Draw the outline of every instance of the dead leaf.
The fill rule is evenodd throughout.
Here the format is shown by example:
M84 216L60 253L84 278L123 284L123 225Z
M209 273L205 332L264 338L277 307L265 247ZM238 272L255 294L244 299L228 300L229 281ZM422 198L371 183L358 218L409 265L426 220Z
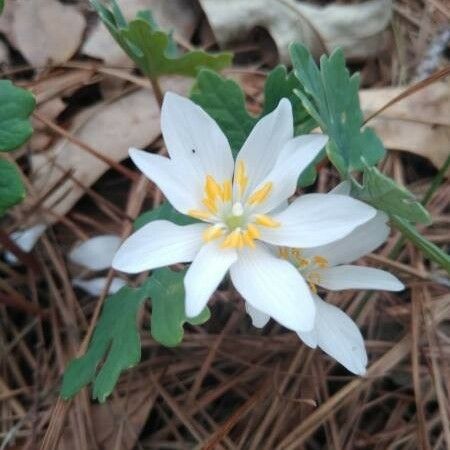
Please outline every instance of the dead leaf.
M71 133L83 142L88 144L103 154L116 161L120 161L128 157L128 150L130 146L144 147L160 136L160 125L159 108L150 89L141 89L112 102L104 102L98 106L86 110L78 116L71 129ZM110 168L107 164L68 141L63 140L47 151L32 155L31 162L33 168L32 179L34 189L39 195L44 195L59 183L58 187L45 200L44 207L49 208L57 215L64 216L84 193L83 189L70 178L64 175L70 171L75 178L84 186L90 186ZM185 94L193 81L172 77L162 82L163 89ZM47 218L51 223L56 221L55 215L51 215Z
M247 37L250 31L258 27L265 28L275 41L281 63L289 63L288 45L294 41L303 42L318 58L325 50L329 52L338 47L342 47L347 58L365 59L378 53L384 45L384 31L391 20L392 0L372 0L355 4L334 4L322 7L292 0L248 0L244 2L240 0L199 0L220 45L224 47L231 43L241 41Z
M410 152L426 158L438 169L442 166L450 153L450 83L445 81L433 84L396 103L368 122L368 125L374 128L387 148ZM361 104L365 116L369 116L404 91L405 87L361 90L360 94ZM449 170L446 176L450 176Z
M121 0L120 6L127 20L133 19L138 11L146 10L151 10L156 21L161 28L169 30L173 30L175 39L182 41L189 41L193 33L200 11L196 2L192 0L172 0L169 2L165 0ZM82 53L89 56L103 60L107 64L120 67L133 65L131 61L110 35L103 24L99 21L86 41L82 48Z
M58 64L68 61L79 47L85 26L85 19L73 6L65 5L55 0L41 0L37 1L23 0L17 0L14 4L15 8L13 12L12 27L11 31L15 37L10 41L22 54L32 66L39 68L47 64Z

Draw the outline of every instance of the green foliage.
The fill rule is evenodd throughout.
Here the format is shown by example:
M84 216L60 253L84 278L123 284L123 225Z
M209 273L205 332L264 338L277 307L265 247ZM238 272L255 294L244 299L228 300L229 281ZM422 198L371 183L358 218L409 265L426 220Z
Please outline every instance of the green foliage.
M93 382L93 398L103 402L112 391L122 371L135 365L139 362L141 355L140 339L136 321L137 313L143 302L148 296L148 280L144 285L137 289L126 286L106 300L87 352L79 358L72 360L65 372L61 390L61 395L64 399L68 399L89 383Z
M450 256L436 245L428 240L418 232L416 228L407 221L397 216L392 216L391 219L394 226L407 238L429 259L437 263L450 274Z
M13 150L25 143L29 138L33 131L29 118L35 107L35 98L29 91L16 87L8 80L0 80L0 151L3 152Z
M179 225L187 225L199 222L198 220L186 215L180 213L174 208L173 208L169 202L165 201L155 209L150 210L143 213L135 220L134 225L134 229L136 230L140 228L150 222L156 220L167 220Z
M121 12L116 0L111 0L111 9L106 8L99 0L91 0L92 5L98 13L102 21L116 41L127 54L149 78L154 79L164 74L175 74L189 76L195 76L201 67L206 67L216 70L220 70L230 65L233 56L229 53L222 53L214 55L201 51L191 51L181 56L177 54L176 46L170 34L159 29L149 11L138 13L137 17L128 23Z
M364 171L362 189L358 188L354 189L356 196L362 200L372 205L376 208L384 211L391 216L397 216L406 220L419 223L429 224L431 220L430 216L426 209L421 205L408 190L398 185L395 181L384 175L375 167L366 167Z
M0 14L2 13L5 5L4 0L0 0Z
M344 177L351 171L364 169L365 164L374 165L383 158L385 151L381 142L373 130L366 128L362 130L363 118L358 96L359 82L359 76L356 74L350 77L345 65L345 60L342 50L338 49L330 56L322 56L320 63L320 70L308 50L300 44L291 44L290 51L295 74L303 86L304 92L296 90L297 94L308 112L319 124L323 132L329 136L330 140L327 146L327 153L332 162Z
M227 79L209 70L202 70L198 75L190 96L193 101L198 104L216 121L226 136L232 149L235 158L256 123L260 118L274 110L282 98L288 98L291 102L293 109L295 135L309 133L316 126L316 122L312 119L303 107L301 102L292 89L300 87L298 80L291 74L287 74L285 66L277 66L267 77L265 88L265 100L262 114L258 117L251 116L246 108L244 93L241 88L235 81ZM314 166L325 156L322 152L321 154L300 177L299 185L304 187L314 182L316 175Z
M172 347L178 345L182 341L184 333L183 324L188 323L195 325L200 325L210 319L210 311L206 307L196 318L187 318L185 314L185 293L183 281L186 271L176 272L164 267L153 272L148 289L152 302L151 333L154 339L163 345L168 347Z
M0 158L0 216L2 216L9 208L22 201L25 196L25 189L20 174L14 165L2 158Z
M294 134L297 135L307 134L317 126L317 123L305 109L300 99L295 92L297 90L302 90L302 86L293 72L288 73L285 66L279 65L270 72L267 77L264 88L264 108L261 117L271 112L275 109L282 98L288 98L292 104L294 127Z
M201 70L197 77L196 82L191 91L190 98L204 109L218 124L227 137L235 157L242 146L257 120L257 118L250 115L246 109L244 93L239 85L233 80L228 80L212 71L208 70Z

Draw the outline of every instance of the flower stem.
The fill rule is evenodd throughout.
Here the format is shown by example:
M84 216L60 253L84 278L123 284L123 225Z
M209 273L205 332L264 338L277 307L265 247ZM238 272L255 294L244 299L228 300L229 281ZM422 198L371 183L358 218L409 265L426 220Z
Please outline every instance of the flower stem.
M163 93L157 77L149 77L150 83L151 83L154 94L160 109L162 108L163 98Z

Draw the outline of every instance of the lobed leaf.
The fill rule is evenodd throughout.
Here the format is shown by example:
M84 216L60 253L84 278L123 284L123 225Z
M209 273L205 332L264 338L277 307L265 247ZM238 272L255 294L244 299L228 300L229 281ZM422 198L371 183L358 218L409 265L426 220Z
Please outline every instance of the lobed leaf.
M36 105L34 96L29 91L15 86L8 80L0 80L0 152L10 151L16 149L27 141L31 135L33 131L29 118Z
M210 312L207 307L196 317L192 318L188 318L185 313L185 292L183 280L186 271L176 272L164 267L153 272L148 288L152 301L151 333L154 339L163 345L169 347L177 346L182 341L184 333L184 324L200 325L210 319Z
M258 119L249 114L246 108L244 94L241 88L235 81L226 79L212 71L208 70L202 70L198 75L195 83L191 91L190 98L204 109L218 124L226 136L232 149L235 158L238 152L247 138Z
M366 164L373 166L385 156L385 150L382 143L372 129L368 128L361 129L363 122L363 116L360 106L358 94L359 84L359 76L355 74L351 77L346 67L342 49L335 50L330 56L322 56L320 63L320 70L309 51L300 44L291 44L290 51L295 74L303 87L304 92L296 89L296 93L311 116L317 121L323 132L329 136L330 140L327 146L327 152L330 159L342 175L346 176L350 172L363 170Z
M6 212L6 210L23 200L25 196L25 188L19 172L15 166L11 163L0 157L0 217Z
M137 289L126 286L107 299L96 327L87 352L79 358L72 360L65 371L61 389L61 396L65 399L70 398L85 386L93 382L93 398L103 402L112 391L122 371L135 365L139 362L141 355L140 339L136 321L137 314L143 302L148 296L148 281Z
M358 198L368 203L392 216L396 216L407 220L413 222L428 224L432 221L426 209L414 198L413 194L403 187L397 184L395 181L384 175L375 167L366 167L363 176L363 188L355 188L355 193Z
M128 55L149 78L154 79L165 74L175 74L195 77L200 68L205 67L215 70L221 70L231 64L232 54L224 52L215 55L200 51L191 51L180 56L176 50L176 46L170 34L163 31L158 28L150 12L148 11L138 13L136 18L128 23L121 12L116 0L111 0L112 8L108 9L99 0L91 0L91 3L98 13L100 18L116 41Z

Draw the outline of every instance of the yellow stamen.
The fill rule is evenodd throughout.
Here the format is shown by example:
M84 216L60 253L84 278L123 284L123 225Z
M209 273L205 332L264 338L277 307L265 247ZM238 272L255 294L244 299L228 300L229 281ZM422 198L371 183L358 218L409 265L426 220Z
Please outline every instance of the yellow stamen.
M232 196L232 184L230 180L228 180L224 182L222 186L222 200L225 202L227 202L231 200Z
M203 203L210 212L212 214L216 214L218 210L215 200L210 198L205 198L204 200L203 198Z
M270 217L266 215L261 214L256 216L255 221L258 224L266 227L275 228L280 226L280 223L276 221Z
M312 272L307 275L307 280L310 287L313 293L317 293L317 289L316 285L320 282L320 275L316 272Z
M308 282L309 286L311 290L314 294L317 294L317 289L316 285L310 282Z
M248 229L247 231L243 232L241 236L244 244L252 248L255 248L255 245L254 240L249 231Z
M238 247L241 241L241 232L240 228L237 228L226 237L221 246L223 248L234 248Z
M291 252L292 257L297 260L301 259L301 251L298 249L292 249Z
M239 188L239 191L241 195L242 195L246 188L248 183L248 178L246 174L246 170L244 161L240 160L237 166L235 174L235 180Z
M208 175L206 178L205 187L205 194L207 198L211 200L215 200L217 197L221 197L221 188L220 186L215 180L212 176Z
M279 248L279 257L287 260L289 255L289 251L288 248L284 247L280 247L282 248Z
M202 220L208 220L211 216L210 212L198 210L193 209L188 211L188 215L197 219Z
M297 262L300 269L304 269L304 268L308 267L311 261L309 259L305 258L299 258Z
M270 182L266 182L261 188L256 191L249 197L248 201L249 205L260 204L265 201L270 194L272 190L274 184Z
M204 241L208 242L215 239L220 237L224 234L224 230L218 225L214 225L209 227L203 232L203 237Z
M248 224L247 226L247 230L249 237L251 237L253 239L258 239L260 236L260 232L256 226L252 224Z
M315 265L319 266L320 268L324 268L328 266L328 261L326 258L319 255L313 257L313 261L317 264Z

